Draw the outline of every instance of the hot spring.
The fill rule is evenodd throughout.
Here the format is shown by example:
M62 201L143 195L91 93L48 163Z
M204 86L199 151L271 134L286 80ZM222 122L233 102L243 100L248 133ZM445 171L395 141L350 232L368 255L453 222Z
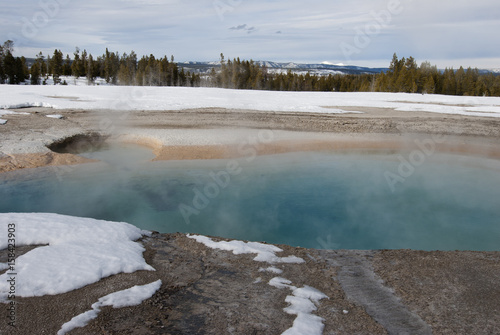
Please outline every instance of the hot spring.
M144 229L166 233L183 232L312 248L349 249L487 250L500 250L500 160L439 153L427 157L419 166L401 166L410 153L340 152L303 152L227 160L165 161L152 162L153 155L148 149L130 145L113 145L105 149L85 155L102 161L97 163L66 167L50 167L0 174L0 212L48 212L130 223Z

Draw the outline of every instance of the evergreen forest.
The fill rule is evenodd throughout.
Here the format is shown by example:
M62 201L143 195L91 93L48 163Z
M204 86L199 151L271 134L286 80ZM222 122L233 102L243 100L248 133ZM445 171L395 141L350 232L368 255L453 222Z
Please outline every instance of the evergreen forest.
M210 73L201 75L197 73L186 71L176 63L173 56L169 57L157 58L153 55L138 57L134 51L122 54L105 50L104 54L95 57L86 51L76 48L72 58L68 55L64 56L60 50L54 50L54 54L45 56L40 52L29 67L25 57L13 57L14 43L9 40L0 46L0 84L20 84L28 82L34 85L46 84L51 76L54 84L67 84L60 77L65 76L73 76L77 78L86 78L89 84L93 84L96 78L102 78L107 82L115 85L211 87L241 89L285 91L389 92L478 96L500 96L500 76L492 73L483 74L476 68L458 69L448 68L441 70L427 62L418 65L413 57L401 58L394 54L387 70L376 74L330 74L326 76L294 73L290 69L285 73L272 73L265 67L251 60L242 60L238 58L226 61L224 55L220 54L220 66L213 67Z

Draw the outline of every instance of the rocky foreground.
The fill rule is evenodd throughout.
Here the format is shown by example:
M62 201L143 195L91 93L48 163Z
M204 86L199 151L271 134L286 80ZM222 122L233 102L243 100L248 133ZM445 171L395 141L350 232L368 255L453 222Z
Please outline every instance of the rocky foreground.
M304 263L293 264L280 263L272 265L254 260L255 254L236 255L229 251L212 249L183 234L155 234L141 240L146 249L143 257L157 270L115 275L83 288L60 295L17 299L16 330L2 322L0 328L1 334L54 334L73 317L88 310L101 296L136 285L145 285L161 278L163 284L153 297L134 307L116 308L104 307L98 317L83 328L77 328L68 334L280 334L292 326L296 317L283 311L290 304L285 301L291 294L291 290L268 285L271 279L278 277L287 279L296 287L310 286L324 293L329 298L320 300L313 314L323 318L324 334L493 334L500 333L500 252L430 252L403 250L359 251L302 249L281 245L282 252L276 254L280 257L295 256L304 259ZM18 256L33 248L18 248ZM7 256L5 250L0 253L1 261Z

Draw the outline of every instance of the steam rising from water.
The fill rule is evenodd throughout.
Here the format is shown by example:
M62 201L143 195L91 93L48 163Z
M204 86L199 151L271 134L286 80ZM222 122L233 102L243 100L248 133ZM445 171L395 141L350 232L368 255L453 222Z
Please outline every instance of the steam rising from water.
M194 207L193 202L198 190L202 193L206 185L214 183L213 174L225 170L228 161L147 162L153 157L150 151L142 148L116 147L102 153L95 153L91 157L105 160L104 163L83 165L76 167L59 178L50 173L44 177L18 174L14 180L9 180L9 174L3 174L0 186L0 212L50 212L132 223L142 228L164 232L186 232L316 248L373 249L389 248L438 249L499 250L500 229L498 200L500 195L500 161L440 154L433 155L392 192L384 176L384 171L396 171L400 162L395 154L355 154L301 153L259 157L252 162L240 161L241 173L233 175L214 197L207 197L208 203L190 216L189 225L179 209L181 205Z

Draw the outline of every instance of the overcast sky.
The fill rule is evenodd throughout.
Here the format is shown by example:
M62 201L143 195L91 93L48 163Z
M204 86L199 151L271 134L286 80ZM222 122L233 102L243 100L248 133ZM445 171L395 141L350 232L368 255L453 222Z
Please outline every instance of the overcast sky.
M500 2L496 0L342 0L161 0L18 0L2 2L0 14L0 38L2 42L8 39L15 40L16 55L33 57L40 51L46 54L58 49L71 55L77 46L90 52L95 56L103 54L107 46L111 51L128 52L133 50L140 56L151 53L158 57L173 54L178 61L217 61L221 52L228 58L238 57L245 59L280 61L341 63L368 66L388 66L394 52L401 57L413 56L420 62L427 60L441 67L462 65L483 68L500 68Z

